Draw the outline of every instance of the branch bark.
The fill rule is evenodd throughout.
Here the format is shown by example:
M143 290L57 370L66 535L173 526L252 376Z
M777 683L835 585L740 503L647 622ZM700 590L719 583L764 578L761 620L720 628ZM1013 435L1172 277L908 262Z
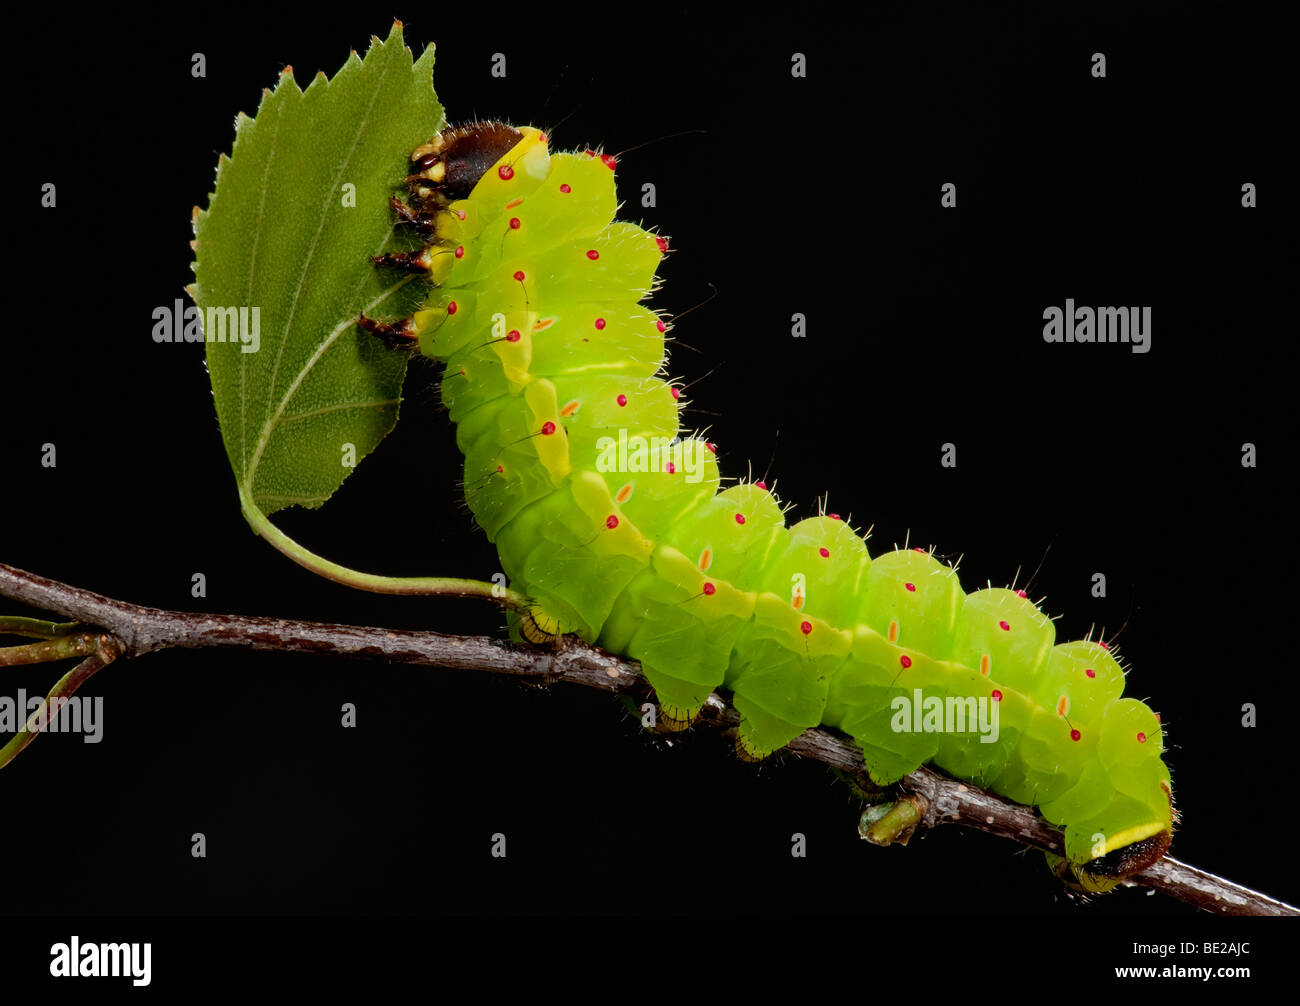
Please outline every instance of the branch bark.
M484 636L454 636L433 632L328 624L272 618L170 611L125 603L0 563L0 595L77 621L76 629L23 619L8 619L8 625L50 626L49 635L67 639L79 635L82 641L50 651L65 656L92 653L61 680L50 694L64 697L109 662L171 648L195 649L214 647L351 656L401 663L502 673L545 684L564 682L620 693L649 695L651 690L636 664L567 637L555 650L527 649ZM957 824L992 833L1041 850L1060 851L1063 834L1030 809L923 767L900 781L908 812L893 815L899 826ZM1149 887L1218 915L1300 915L1300 909L1167 856L1125 883ZM852 741L825 729L812 729L788 745L791 752L855 775L864 770L860 754ZM700 722L722 729L734 729L739 721L735 709L714 693L706 705ZM905 840L905 833L889 832L884 840ZM34 652L31 645L10 649Z

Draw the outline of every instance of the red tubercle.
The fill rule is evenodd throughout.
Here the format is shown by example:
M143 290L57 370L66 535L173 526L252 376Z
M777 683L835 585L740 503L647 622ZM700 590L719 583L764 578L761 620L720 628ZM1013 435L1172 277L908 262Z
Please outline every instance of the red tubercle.
M993 701L998 702L1002 701L1003 693L998 689L994 689L991 693L991 697Z
M830 513L826 515L829 519L838 521L843 519L838 513Z
M518 230L521 226L521 220L517 217L512 217L509 222L510 229Z
M466 220L467 216L466 212L458 209L453 211L459 220L463 221Z
M819 550L819 555L824 558L829 558L830 554L829 550L822 546Z
M756 488L761 490L766 491L768 488L765 482L760 480L755 483Z
M620 407L624 407L628 404L628 400L626 394L619 394L616 399L617 403Z
M738 525L743 525L746 523L746 519L743 514L737 513L735 515L735 520Z
M660 252L665 253L668 249L669 245L668 238L657 235L655 237L656 243Z
M1104 641L1098 640L1098 644L1103 650L1110 651L1110 645Z
M619 523L619 518L615 515L611 514L606 520L606 527L609 529L614 529L618 527Z
M508 181L512 179L514 175L514 169L509 165L502 165L498 170L498 174L501 179L505 181Z
M548 421L543 424L541 431L542 434L548 436L553 435L556 430L556 426L554 422Z
M812 623L808 621L803 621L800 626L801 632L806 635L810 634L813 628Z
M608 154L604 154L600 156L602 161L611 171L614 170L617 164L617 159L612 155Z
M594 322L595 329L599 331L604 330L607 324L606 320L603 318L597 318Z
M521 337L519 330L511 330L505 337L508 342L518 342Z
M560 193L568 194L572 192L571 186L567 183L562 183L559 187Z
M453 315L457 313L458 307L456 301L450 301L447 308L448 315Z
M1070 732L1070 736L1072 741L1079 741L1081 738L1081 732L1077 729L1072 729Z
M657 330L662 333L666 332L666 324L661 320L657 320L656 324Z
M1027 594L1025 590L1021 589L1016 591L1017 596L1021 598L1027 598Z
M500 474L504 474L504 469L502 465L498 465L497 468L497 473Z
M706 582L703 586L703 593L707 596L711 596L715 594L716 588L714 584L710 582Z
M913 551L924 554L926 553L926 549L922 547L913 547Z
M1138 732L1136 736L1137 741L1142 744L1145 744L1147 740L1147 736L1145 732Z
M705 446L707 450L711 453L716 454L716 445L711 442L706 442Z
M902 668L905 669L910 668L912 661L910 657L905 654L900 656L899 661Z
M1002 620L998 622L1000 630L1001 629L1004 631L1010 631L1011 627L1007 621Z
M681 392L680 388L674 386L670 386L670 394L675 401L680 399Z
M672 462L668 462L667 468L668 474L676 474L676 469L675 464Z
M523 270L518 270L513 273L513 277L516 281L521 283L525 281L525 274Z
M916 590L915 584L911 582L905 582L904 586L907 591L911 592L915 592Z
M465 251L464 246L458 246L455 251L455 257L459 259L464 257Z
M597 156L596 151L588 149L583 152L585 156L589 158L593 158Z
M589 249L586 253L586 257L590 260L594 261L599 259L600 255L598 250L594 249Z
M1091 679L1096 678L1096 671L1092 668L1086 668L1084 672L1087 677Z

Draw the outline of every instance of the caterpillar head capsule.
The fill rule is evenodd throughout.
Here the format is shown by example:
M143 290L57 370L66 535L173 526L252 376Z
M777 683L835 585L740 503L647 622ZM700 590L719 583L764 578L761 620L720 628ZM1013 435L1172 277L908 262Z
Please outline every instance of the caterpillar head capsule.
M443 206L452 201L466 198L487 171L526 139L539 138L544 146L544 139L538 131L527 127L521 130L499 121L474 122L444 130L427 143L416 148L411 157L415 171L405 180L419 208Z

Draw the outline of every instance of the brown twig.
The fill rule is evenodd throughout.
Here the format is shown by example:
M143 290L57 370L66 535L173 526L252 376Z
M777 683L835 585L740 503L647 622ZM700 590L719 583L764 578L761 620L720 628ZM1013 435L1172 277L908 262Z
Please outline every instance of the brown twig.
M0 596L83 622L86 638L99 640L96 651L55 686L65 698L86 678L115 657L135 657L161 649L227 647L266 651L329 654L380 659L390 662L487 671L528 678L540 683L563 682L647 696L651 691L637 664L568 638L553 651L519 647L484 636L451 636L433 632L351 626L259 617L171 611L128 604L0 563ZM895 815L901 828L920 818L920 825L960 824L1041 849L1060 851L1064 836L1030 809L922 767L900 781L913 811ZM1128 879L1219 915L1300 915L1297 908L1166 856L1157 865ZM861 756L853 742L826 729L808 730L788 746L795 754L856 775L863 770ZM700 722L733 730L739 719L734 709L715 694L706 705Z

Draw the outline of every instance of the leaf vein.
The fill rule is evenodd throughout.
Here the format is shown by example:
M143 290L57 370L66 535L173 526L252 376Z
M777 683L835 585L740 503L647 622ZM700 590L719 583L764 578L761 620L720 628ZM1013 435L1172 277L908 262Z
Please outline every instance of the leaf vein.
M355 402L345 402L317 408L301 413L281 417L279 421L280 426L297 421L316 417L334 412L364 408L375 408L400 404L400 397L391 399L378 399Z
M277 108L275 130L272 137L266 168L263 175L257 219L256 236L252 247L247 290L245 302L251 306L252 294L257 258L263 232L263 222L266 199L267 183L275 156L276 147L283 116L283 101ZM246 472L248 463L246 406L247 402L246 381L247 354L240 353L240 428L241 466Z

